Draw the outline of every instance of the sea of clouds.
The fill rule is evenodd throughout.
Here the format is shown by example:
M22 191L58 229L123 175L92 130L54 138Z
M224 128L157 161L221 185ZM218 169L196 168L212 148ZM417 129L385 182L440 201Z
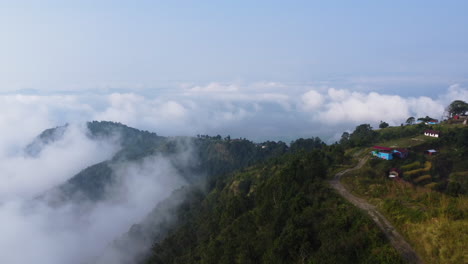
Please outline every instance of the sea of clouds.
M313 87L305 85L288 85L272 82L262 82L249 84L209 83L205 85L181 84L170 89L149 91L135 90L112 92L79 92L69 93L27 94L9 93L0 95L0 103L5 110L0 117L0 126L5 134L12 139L27 141L44 129L72 121L106 120L120 122L133 127L153 131L161 135L172 136L176 135L217 134L244 137L256 141L261 141L269 139L289 141L299 137L320 136L325 142L335 142L343 131L351 131L359 124L368 123L376 128L381 120L393 125L401 125L409 116L419 117L430 116L437 119L443 118L445 109L451 101L458 99L468 101L468 88L455 84L448 87L439 94L431 97L424 95L408 97L380 91L356 91L326 86ZM1 146L13 152L12 146Z

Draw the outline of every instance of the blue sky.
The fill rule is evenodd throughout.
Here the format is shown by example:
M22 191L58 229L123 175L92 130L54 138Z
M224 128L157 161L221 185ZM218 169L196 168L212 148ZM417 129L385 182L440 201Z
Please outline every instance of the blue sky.
M105 86L117 88L124 87L153 87L170 82L188 82L275 81L299 83L332 81L345 85L357 79L379 81L390 79L405 87L401 93L412 87L419 92L422 85L436 90L439 84L444 90L449 84L465 82L468 66L468 17L465 13L468 8L467 1L363 1L229 1L118 1L3 1L0 5L0 25L2 36L0 48L1 89L89 89ZM386 88L380 82L378 88ZM386 84L393 89L395 84Z
M464 1L187 1L91 1L18 0L0 2L0 93L12 100L11 95L29 95L32 102L50 102L62 96L75 96L76 108L65 110L58 101L51 111L59 113L52 123L68 122L78 116L108 118L168 133L230 133L257 138L289 138L311 135L332 110L356 114L345 119L340 129L353 127L360 122L378 122L379 116L367 116L372 103L383 98L396 99L405 109L397 115L387 114L391 107L377 112L397 126L405 116L429 113L442 117L444 104L455 98L465 100L468 83L468 2ZM183 126L184 122L174 125L178 129L161 129L161 124L150 126L150 121L139 123L126 118L138 112L134 106L125 105L121 100L149 104L140 113L162 110L180 117L190 112L201 116L200 123L191 124L191 130ZM203 119L209 119L217 114L220 126L201 124ZM359 105L363 111L342 111ZM262 134L254 135L259 125L266 129ZM120 111L114 112L116 99ZM33 100L34 96L51 97ZM329 135L331 131L323 132L319 135ZM347 97L334 97L346 93Z

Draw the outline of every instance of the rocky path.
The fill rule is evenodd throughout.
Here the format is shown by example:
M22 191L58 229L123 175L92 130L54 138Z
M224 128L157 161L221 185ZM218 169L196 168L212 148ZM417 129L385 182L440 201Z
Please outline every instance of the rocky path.
M390 222L377 210L375 206L369 203L365 200L357 197L352 194L341 184L340 180L342 176L348 172L359 169L366 163L369 157L361 158L359 162L354 168L347 169L336 174L333 179L329 182L332 187L342 196L357 207L362 209L366 211L372 219L384 233L388 238L395 249L401 254L404 259L410 263L415 263L420 264L424 263L421 259L417 254L400 234L396 230Z

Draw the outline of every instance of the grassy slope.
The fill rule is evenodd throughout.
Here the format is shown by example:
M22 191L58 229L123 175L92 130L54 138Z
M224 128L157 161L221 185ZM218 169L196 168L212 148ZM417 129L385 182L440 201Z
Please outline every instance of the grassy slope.
M375 205L396 225L403 235L407 237L417 252L429 263L466 263L466 245L468 245L468 197L464 196L454 197L422 187L416 187L411 184L401 181L392 181L380 175L376 175L372 169L368 167L345 176L342 181L353 193L366 198Z
M451 196L431 189L434 185L430 181L441 181L438 170L428 170L420 169L419 174L406 178L411 182L390 180L386 176L386 171L392 167L404 167L405 163L409 167L424 167L427 162L437 164L441 163L436 159L449 159L451 163L452 174L461 177L466 174L463 159L452 159L453 146L441 145L437 139L420 136L406 137L380 142L379 145L391 147L408 147L412 150L410 159L402 161L398 160L392 162L377 160L371 160L367 166L358 171L353 172L345 176L342 181L352 192L359 196L364 197L379 208L410 242L427 263L467 263L466 248L468 244L468 197L464 195ZM422 151L433 146L442 152L440 157L434 158L423 157ZM460 129L459 126L442 125L435 128L447 132L453 129ZM418 159L421 166L412 166ZM422 186L414 186L416 181Z

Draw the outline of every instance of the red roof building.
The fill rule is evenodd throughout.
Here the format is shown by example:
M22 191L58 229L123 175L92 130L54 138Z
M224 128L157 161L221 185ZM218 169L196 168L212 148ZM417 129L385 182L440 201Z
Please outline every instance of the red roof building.
M392 157L397 157L403 159L407 157L409 152L407 149L400 148L396 149L385 147L379 146L375 146L372 148L376 149L372 152L373 155L383 159L390 160L394 158Z
M373 148L381 151L386 151L391 152L394 150L391 148L378 146L374 146Z

